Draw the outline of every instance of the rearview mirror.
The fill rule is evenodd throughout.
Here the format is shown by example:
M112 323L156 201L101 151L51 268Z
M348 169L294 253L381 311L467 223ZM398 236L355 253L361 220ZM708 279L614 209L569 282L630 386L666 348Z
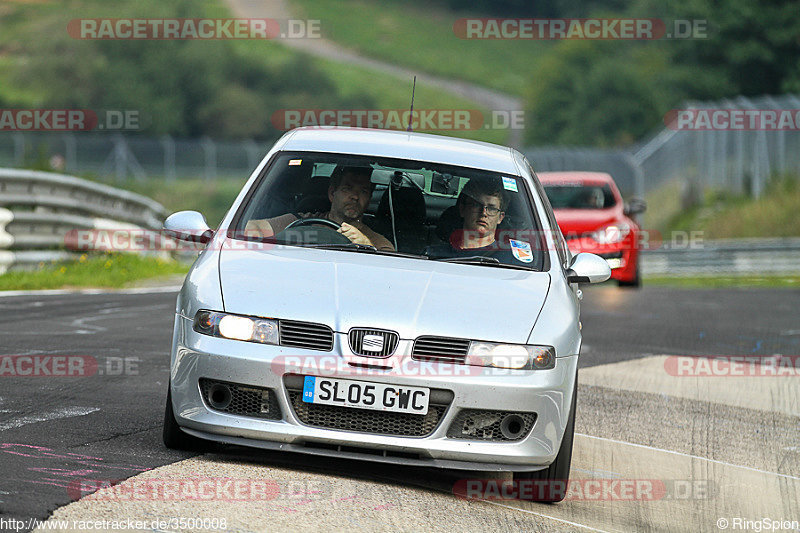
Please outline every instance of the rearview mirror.
M580 253L573 257L570 267L567 273L567 281L570 283L597 283L605 281L609 279L611 275L611 270L606 260L593 253Z
M201 213L194 211L180 211L169 216L164 223L164 228L168 234L180 240L192 242L206 243L210 241L214 233L208 225L205 219Z
M458 192L459 178L455 177L450 174L445 174L437 172L432 173L431 192L445 195L454 196Z

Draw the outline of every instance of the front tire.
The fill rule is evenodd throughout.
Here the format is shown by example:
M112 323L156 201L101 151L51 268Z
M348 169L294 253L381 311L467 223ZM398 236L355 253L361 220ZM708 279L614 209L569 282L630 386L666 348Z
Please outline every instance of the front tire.
M533 490L527 491L520 490L520 494L530 494L531 498L524 498L529 501L552 503L560 502L566 497L568 488L574 433L574 427L577 398L577 374L572 397L572 403L567 424L557 456L553 463L547 469L531 472L517 472L513 473L514 481L518 483L524 480L534 480Z
M163 442L167 448L176 450L191 451L202 451L206 442L196 437L189 435L181 430L175 418L171 396L171 385L168 385L168 392L166 402L162 436Z

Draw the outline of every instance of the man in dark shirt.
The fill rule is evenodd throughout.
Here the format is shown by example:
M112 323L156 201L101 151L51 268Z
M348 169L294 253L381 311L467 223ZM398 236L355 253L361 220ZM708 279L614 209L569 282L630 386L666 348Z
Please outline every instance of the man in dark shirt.
M467 183L462 191L457 204L463 223L463 227L452 232L449 237L449 244L429 246L424 253L434 259L456 257L485 256L497 258L501 263L514 264L520 263L511 252L509 245L496 242L496 233L498 225L504 220L508 199L502 185L498 180L472 179Z

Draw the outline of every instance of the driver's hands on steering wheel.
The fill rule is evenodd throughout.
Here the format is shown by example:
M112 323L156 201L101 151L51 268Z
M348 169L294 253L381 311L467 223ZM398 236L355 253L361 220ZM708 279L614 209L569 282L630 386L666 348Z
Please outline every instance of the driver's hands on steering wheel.
M354 226L345 222L342 222L341 227L337 231L349 239L352 243L370 246L374 245L363 233Z

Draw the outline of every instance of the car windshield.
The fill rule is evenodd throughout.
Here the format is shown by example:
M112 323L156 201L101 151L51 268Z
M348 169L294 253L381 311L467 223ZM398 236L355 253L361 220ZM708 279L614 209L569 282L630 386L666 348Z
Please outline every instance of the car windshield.
M606 184L589 185L587 184L559 184L557 185L544 185L545 191L551 204L554 209L564 208L575 209L602 209L612 207L616 204L616 200L610 186Z
M312 152L280 152L272 160L266 171L254 185L234 220L232 236L237 239L254 240L340 251L397 255L421 259L456 262L484 267L520 268L542 270L546 247L539 243L542 234L530 202L526 182L519 177L481 170L416 161Z

